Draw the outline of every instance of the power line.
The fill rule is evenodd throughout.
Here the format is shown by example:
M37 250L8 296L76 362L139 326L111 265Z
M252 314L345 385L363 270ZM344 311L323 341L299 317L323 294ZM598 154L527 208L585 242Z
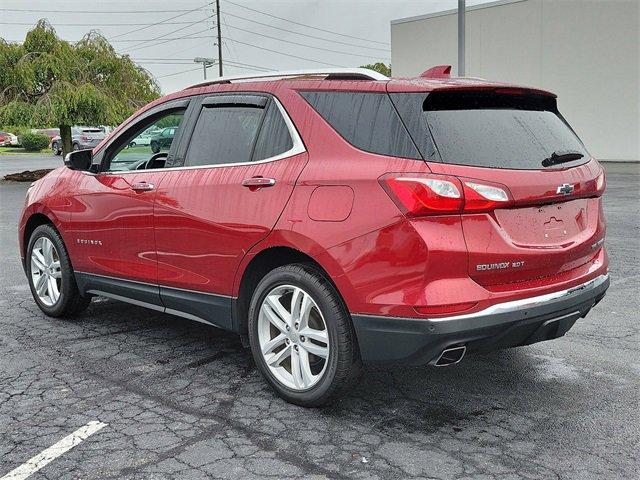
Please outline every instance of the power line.
M152 43L148 45L130 47L126 53L130 53L130 52L148 48L159 45L164 44L171 41L185 39L213 38L216 38L212 35L204 36L200 36L201 33L208 32L211 30L207 28L201 31L192 33L181 37L174 37L166 39L156 43Z
M360 37L354 36L333 31L316 27L306 24L301 23L258 10L236 3L230 0L224 0L228 3L236 6L242 8L258 13L294 24L305 27L331 34L359 40L369 42L385 45L389 45L389 43L377 41Z
M391 51L387 48L383 48L368 46L357 45L352 43L344 42L337 40L329 39L304 33L298 32L273 25L261 22L238 15L233 14L224 11L223 16L229 16L233 17L249 22L282 31L314 39L347 46L365 49L376 50L386 52Z
M231 65L231 66L235 66L242 67L254 70L263 71L269 71L273 69L260 66L259 66L227 60L225 60L225 63L227 63Z
M389 57L382 57L378 55L374 56L372 55L353 53L329 49L315 46L307 44L300 43L275 37L245 29L236 26L225 24L226 27L233 28L238 30L256 35L286 43L328 52L351 56L356 56L377 59L384 59L389 60Z
M200 71L201 69L201 67L197 67L195 68L189 69L164 75L158 76L156 77L157 79L162 78L170 77L172 76L179 75L184 73L196 71L196 70Z
M257 45L252 44L233 39L226 37L221 37L226 40L230 40L237 43L249 46L267 51L278 54L298 59L320 64L337 67L346 68L344 65L340 65L331 63L324 62L308 58L282 52Z
M127 35L131 33L136 32L150 28L153 26L162 24L174 19L178 18L211 5L211 3L207 3L197 8L193 9L172 17L166 19L149 25L140 29L136 29L110 37L111 39L116 38Z
M91 26L97 27L114 26L153 26L163 22L156 22L154 23L91 23ZM54 26L70 26L87 27L87 23L66 23L50 22ZM31 26L35 26L34 22L0 22L0 25L8 25ZM181 21L176 22L172 22L172 25L177 25L190 23L192 22ZM135 29L139 31L143 29Z
M259 67L247 64L245 64L228 60L225 60L225 63L229 64L229 66L238 68L242 68L257 71L269 71L269 69L263 67ZM201 70L200 66L195 68L193 68L172 73L159 76L156 77L156 79L165 78L196 71L200 71Z
M172 31L158 36L152 39L140 42L140 43L127 48L127 50L133 51L151 46L151 45L142 46L143 44L163 39L169 41L180 39L180 37L173 38L169 39L166 38L167 36L178 32L188 28L194 25L199 24L211 18L211 16L203 20L199 20L188 25L184 26ZM208 28L199 32L188 34L187 36L195 35L209 31L209 28ZM157 45L167 42L161 42L156 44Z
M168 10L129 10L121 11L77 10L42 9L22 9L0 8L0 11L20 12L43 13L53 14L57 13L92 14L131 14L154 13L178 13L191 11L186 9Z
M189 40L194 39L213 38L217 38L213 35L199 35L193 34L193 36L189 35L177 37L173 37L164 39L168 41L177 40ZM155 39L142 40L144 39L136 39L134 40L114 40L113 43L128 42L145 42L152 41ZM13 40L3 39L8 43L23 43L25 40ZM71 43L77 43L84 39L70 40L60 39ZM199 45L195 45L187 49L194 48ZM167 42L163 42L165 41L157 43L159 44ZM134 48L132 47L124 47L127 48ZM146 48L145 46L140 48Z

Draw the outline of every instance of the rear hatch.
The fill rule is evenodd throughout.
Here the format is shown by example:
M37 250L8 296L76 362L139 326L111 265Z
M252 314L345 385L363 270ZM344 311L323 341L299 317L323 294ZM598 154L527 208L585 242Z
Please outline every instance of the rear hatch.
M513 288L515 283L536 285L544 279L552 280L592 261L600 250L605 230L600 197L604 189L604 174L598 163L592 159L577 136L557 110L555 96L525 89L497 88L478 90L437 91L423 95L394 93L391 96L412 135L428 135L429 139L415 138L434 175L445 175L454 182L464 199L460 208L464 235L469 255L469 275L478 283L490 289ZM412 116L413 127L406 115Z

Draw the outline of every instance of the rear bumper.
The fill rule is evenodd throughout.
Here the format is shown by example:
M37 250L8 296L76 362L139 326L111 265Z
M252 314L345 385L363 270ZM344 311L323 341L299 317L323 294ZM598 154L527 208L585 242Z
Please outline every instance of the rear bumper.
M433 319L399 318L352 314L363 362L404 363L413 365L433 364L445 348L462 345L466 346L468 352L483 352L529 344L562 336L569 330L578 319L586 316L590 309L603 298L610 283L608 273L578 286L550 294L497 304L476 313Z

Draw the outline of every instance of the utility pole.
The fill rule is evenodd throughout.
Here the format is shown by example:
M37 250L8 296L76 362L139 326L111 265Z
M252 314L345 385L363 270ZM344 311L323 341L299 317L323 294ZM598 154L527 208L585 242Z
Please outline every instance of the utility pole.
M461 77L465 75L465 24L466 4L466 0L458 0L458 10L457 14L458 18L458 76Z
M208 79L207 78L207 68L214 65L215 63L215 59L211 58L199 57L194 58L194 63L202 63L203 67L203 72L204 80Z
M221 28L220 5L220 0L216 0L216 12L217 34L218 60L219 70L219 76L222 77L223 75L223 70L222 47Z

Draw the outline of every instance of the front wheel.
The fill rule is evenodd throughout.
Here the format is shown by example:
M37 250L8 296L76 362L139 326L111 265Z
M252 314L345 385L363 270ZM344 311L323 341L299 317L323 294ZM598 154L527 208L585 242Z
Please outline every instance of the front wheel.
M160 145L156 142L151 142L150 146L153 153L159 153L160 151Z
M59 155L61 154L61 150L59 146L58 142L53 142L51 147L54 155Z
M252 297L249 313L249 338L253 356L259 370L267 381L281 397L288 401L302 406L317 407L334 401L355 384L360 375L361 366L355 334L350 317L333 285L316 269L304 264L295 264L277 268L265 276L256 288Z
M38 306L46 315L54 317L63 317L72 316L84 310L89 304L91 300L91 296L81 296L78 290L68 254L59 233L50 225L41 225L35 229L29 241L26 254L25 265L31 291Z

